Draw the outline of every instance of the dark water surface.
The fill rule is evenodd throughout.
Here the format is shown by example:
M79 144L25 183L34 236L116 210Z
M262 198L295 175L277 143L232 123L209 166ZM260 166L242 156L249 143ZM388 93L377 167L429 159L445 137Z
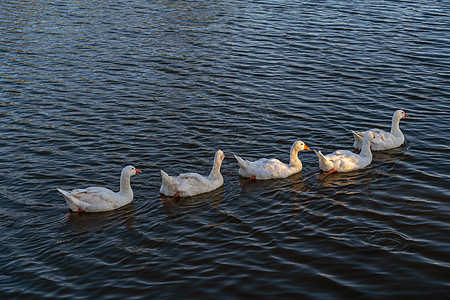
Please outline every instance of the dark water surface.
M450 3L446 1L225 1L11 1L0 3L0 297L7 298L175 299L179 298L348 299L446 298L450 293L450 164L449 131L450 107ZM394 110L403 109L411 118L400 121L407 143L399 148L374 155L374 162L365 170L318 179L318 161L313 151L300 153L304 171L286 179L260 182L240 182L234 153L248 158L275 157L287 162L291 144L299 138L311 148L329 153L337 149L352 149L351 130L377 127L388 130ZM55 190L99 186L118 189L120 170L129 163L144 171L131 179L136 198L132 204L108 213L70 214L62 196ZM209 174L215 150L222 149L227 156L223 164L224 186L209 194L191 198L161 202L159 169L172 174L189 171Z

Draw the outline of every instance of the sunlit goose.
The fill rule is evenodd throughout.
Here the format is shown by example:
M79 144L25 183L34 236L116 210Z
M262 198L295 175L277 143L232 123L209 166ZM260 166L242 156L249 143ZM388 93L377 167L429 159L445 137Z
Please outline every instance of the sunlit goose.
M130 183L130 177L142 172L132 166L127 166L121 171L120 184L120 192L114 192L106 188L100 187L91 187L84 189L78 189L68 192L58 188L58 191L62 193L70 209L75 212L100 212L113 210L132 202L133 198L133 192Z
M372 155L370 147L370 143L373 139L374 135L371 131L367 131L364 136L361 153L357 154L347 150L338 150L330 154L324 156L320 151L314 150L319 160L319 168L323 171L327 172L326 175L330 174L334 172L348 172L364 168L369 165L372 161Z
M290 163L286 164L277 159L270 159L262 158L258 160L254 161L245 160L235 155L235 157L238 162L240 168L239 173L241 176L253 179L260 180L280 178L285 178L301 171L302 169L302 164L298 156L298 152L302 150L311 150L301 141L296 141L292 146L290 152Z
M375 151L385 150L398 147L404 143L404 136L402 132L399 127L399 123L402 118L408 118L409 116L402 110L398 110L394 112L392 119L391 132L386 132L379 129L371 129L375 137L371 142L372 150ZM352 131L354 138L355 138L354 147L361 150L364 134L366 132L358 132Z
M192 196L212 191L223 185L223 178L220 172L221 165L225 156L222 150L218 150L215 155L213 167L208 177L206 177L196 173L183 173L177 176L170 176L161 169L162 183L160 193L170 197L185 197Z

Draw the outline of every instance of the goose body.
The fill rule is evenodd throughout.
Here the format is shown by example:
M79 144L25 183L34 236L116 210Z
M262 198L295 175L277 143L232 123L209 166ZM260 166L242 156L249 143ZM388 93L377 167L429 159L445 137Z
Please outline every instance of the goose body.
M391 130L392 131L388 132L378 129L369 129L374 134L375 138L371 142L372 150L375 151L387 150L401 146L404 142L404 136L402 132L399 127L400 120L403 118L408 118L409 116L402 110L398 110L394 112L392 119ZM352 131L355 141L353 146L358 149L361 149L364 136L365 132L358 132Z
M290 163L286 164L277 159L271 158L273 159L262 158L255 161L251 161L243 159L235 154L235 157L238 162L240 168L239 170L239 174L244 177L251 178L258 180L272 179L279 178L285 178L301 171L302 169L302 164L298 156L298 152L302 150L311 150L301 141L296 141L292 146L290 152Z
M329 172L348 172L353 171L364 168L369 165L372 161L372 154L370 148L370 143L373 139L374 135L371 131L367 131L364 136L362 148L360 155L347 150L338 150L332 153L327 155L323 155L320 151L315 151L319 161L319 167L322 171Z
M223 185L223 178L220 172L221 165L225 156L222 150L218 150L215 155L213 167L209 175L210 176L203 176L197 173L183 173L177 176L170 176L161 169L162 184L160 188L160 193L166 196L172 197L176 196L183 197L193 196L212 191Z
M113 192L112 190L102 187L90 187L83 189L76 189L68 192L58 188L57 190L63 195L71 211L78 212L101 212L113 210L132 202L133 198L133 192L131 188L130 181L131 176L132 176L142 172L132 166L128 166L122 169L120 180L120 192Z

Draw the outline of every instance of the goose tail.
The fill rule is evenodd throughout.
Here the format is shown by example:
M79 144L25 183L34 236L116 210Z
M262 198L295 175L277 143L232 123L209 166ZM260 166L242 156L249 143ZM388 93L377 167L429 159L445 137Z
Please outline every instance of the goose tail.
M57 189L64 197L71 211L76 212L83 208L82 207L81 203L77 198L73 196L68 192L58 188Z
M168 185L172 184L172 181L170 177L165 171L161 170L160 173L161 171L162 183L164 185Z
M240 167L241 168L243 168L247 167L247 164L245 160L240 157L236 155L233 156L236 158L236 159Z
M318 158L319 162L319 167L322 171L323 170L327 169L326 164L327 166L328 159L324 156L320 150L318 151L314 150Z
M167 173L162 170L159 171L161 172L162 184L160 189L160 193L165 195L168 196L173 196L176 192L176 187L171 177Z
M243 159L240 157L236 155L234 155L238 163L240 168L239 173L241 176L248 177L249 174L246 173L252 173L254 168L253 162ZM250 176L255 175L253 174L249 176L252 177Z

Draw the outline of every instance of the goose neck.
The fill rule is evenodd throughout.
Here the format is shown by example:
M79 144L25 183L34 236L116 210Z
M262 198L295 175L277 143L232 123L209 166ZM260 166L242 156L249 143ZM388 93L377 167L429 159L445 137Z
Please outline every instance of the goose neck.
M218 159L216 158L214 161L213 167L209 175L210 178L216 178L221 176L220 170L222 162Z
M120 189L119 193L124 194L124 193L128 193L133 190L131 190L130 176L128 176L124 174L122 174L120 180Z
M293 165L301 165L301 162L299 158L298 159L298 154L299 150L292 147L290 153L290 164Z
M372 156L372 153L370 147L371 144L369 139L368 136L365 136L363 140L360 156Z
M401 118L396 115L395 114L392 120L391 129L391 133L396 136L402 135L402 133L399 127L400 120Z

